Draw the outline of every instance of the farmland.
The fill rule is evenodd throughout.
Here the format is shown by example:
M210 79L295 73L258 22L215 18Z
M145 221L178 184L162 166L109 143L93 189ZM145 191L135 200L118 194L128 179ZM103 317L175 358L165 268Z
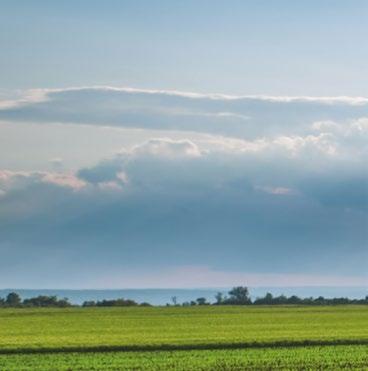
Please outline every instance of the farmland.
M272 348L237 350L226 350L174 351L142 352L115 352L81 353L43 354L21 354L0 356L0 370L7 370L80 370L177 370L181 371L194 370L222 370L259 369L315 369L319 368L336 370L341 369L364 369L368 364L368 352L366 346L327 346L325 347Z
M271 367L274 362L281 368L294 368L299 364L305 367L362 368L368 364L368 306L289 307L277 306L270 307L244 306L160 307L119 308L7 309L0 310L0 369L27 369L33 370L50 369L50 365L58 365L57 369L145 369L215 369L264 368Z

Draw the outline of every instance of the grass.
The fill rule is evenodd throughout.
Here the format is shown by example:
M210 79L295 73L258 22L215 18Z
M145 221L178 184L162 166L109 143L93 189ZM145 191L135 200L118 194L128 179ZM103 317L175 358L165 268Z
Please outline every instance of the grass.
M202 307L106 308L27 309L0 309L0 369L9 370L21 369L43 370L50 369L50 365L58 365L52 368L59 370L113 369L176 369L206 370L211 369L233 370L246 368L267 369L274 361L282 368L296 369L295 365L304 365L308 369L326 368L330 363L332 369L360 367L368 364L368 306L291 307L283 306L262 307L200 306Z
M9 371L14 370L110 370L175 370L179 371L196 370L273 370L277 369L302 370L340 370L344 369L353 370L362 370L367 368L368 362L368 346L327 346L322 347L278 348L267 348L242 350L182 351L167 352L163 351L153 352L120 352L86 353L38 354L26 354L0 355L0 369Z

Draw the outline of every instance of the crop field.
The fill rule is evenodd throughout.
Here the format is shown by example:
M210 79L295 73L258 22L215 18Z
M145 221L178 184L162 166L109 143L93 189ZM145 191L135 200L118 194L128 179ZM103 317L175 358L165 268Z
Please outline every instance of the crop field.
M246 369L255 370L288 369L292 370L303 369L329 369L333 370L346 369L366 369L368 365L368 350L366 346L339 346L285 348L268 348L237 350L164 351L150 352L111 352L89 353L29 354L0 355L0 370L7 370L107 370L175 370L184 371L193 370L242 370Z
M60 309L0 309L0 370L98 370L102 369L121 370L218 370L263 369L368 369L368 306L295 307L217 306L199 306L195 307L74 308Z

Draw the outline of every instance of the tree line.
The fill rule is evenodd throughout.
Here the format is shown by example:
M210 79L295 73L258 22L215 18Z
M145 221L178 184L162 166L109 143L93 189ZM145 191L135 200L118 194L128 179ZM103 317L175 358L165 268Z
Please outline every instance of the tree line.
M227 305L340 305L353 304L368 305L368 295L363 299L351 299L343 297L337 298L325 298L321 296L315 298L311 297L307 298L301 298L295 295L289 296L282 295L274 296L270 293L252 300L250 296L248 288L244 286L233 287L226 295L220 292L216 293L214 302L208 302L206 298L201 297L189 302L178 303L178 298L174 296L171 299L172 303L165 304L168 306ZM74 306L80 306L71 304L67 298L58 299L57 296L48 296L42 295L35 297L22 300L20 296L15 292L11 292L4 298L0 298L0 307L6 308L29 307L49 307L62 308ZM130 307L139 306L145 307L153 305L146 302L140 303L130 299L119 298L117 299L94 301L87 301L83 302L82 307Z
M9 307L13 308L20 307L57 307L61 308L68 307L72 306L72 305L67 298L59 299L55 296L44 296L42 295L35 297L22 300L20 296L16 292L12 292L7 295L5 299L0 297L0 307Z
M228 293L228 295L224 295L222 292L218 292L215 296L215 302L211 303L207 301L204 297L199 298L194 301L182 303L182 306L207 305L335 305L358 304L363 304L368 305L368 296L362 299L350 299L345 297L331 298L325 298L322 296L315 298L311 297L305 298L301 298L295 295L289 296L290 297L284 295L274 296L270 293L266 293L264 297L258 297L253 300L251 299L248 288L244 286L238 286L231 289ZM176 297L172 302L178 301Z

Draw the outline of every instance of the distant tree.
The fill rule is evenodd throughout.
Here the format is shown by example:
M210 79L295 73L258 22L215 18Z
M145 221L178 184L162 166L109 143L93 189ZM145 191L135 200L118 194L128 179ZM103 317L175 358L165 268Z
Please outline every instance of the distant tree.
M279 297L274 297L273 302L275 303L273 304L283 305L288 303L288 300L286 296L282 294L283 295L277 296Z
M310 297L302 299L302 304L309 305L313 304L313 299L314 301L313 297Z
M20 296L16 293L14 292L12 292L8 294L5 302L6 305L12 307L16 307L21 305L21 300Z
M320 305L326 304L326 301L324 297L322 296L317 297L319 298L314 299L314 303Z
M206 305L210 303L207 303L207 302L205 297L199 297L201 298L197 298L196 301L198 305Z
M133 300L129 299L118 299L116 300L115 301L114 306L136 306L139 304Z
M215 296L216 302L217 306L218 305L222 304L224 300L223 293L221 292L217 292Z
M134 306L138 306L138 303L133 300L121 298L117 299L107 300L98 301L94 304L98 307L123 307Z
M229 298L228 300L229 304L244 305L251 304L251 300L249 296L249 291L247 287L243 286L238 286L229 291Z
M96 306L96 302L94 301L84 301L82 305L84 307L92 307Z
M264 298L264 303L267 304L272 304L273 296L272 294L268 292L268 294L267 292Z
M256 298L256 301L255 299L254 304L259 305L269 305L273 304L273 301L274 299L272 294L268 292L264 297Z
M147 302L143 302L138 305L140 306L145 307L149 307L153 306L149 303Z
M287 299L288 304L299 304L301 303L301 299L297 296L295 295L293 295Z
M171 299L172 302L175 307L177 304L177 297L176 296L172 296Z
M23 303L24 306L35 307L66 307L71 306L67 298L60 299L60 300L55 296L44 296L40 295L40 296L24 300Z
M0 307L4 307L6 302L5 303L5 299L4 298L0 298Z

